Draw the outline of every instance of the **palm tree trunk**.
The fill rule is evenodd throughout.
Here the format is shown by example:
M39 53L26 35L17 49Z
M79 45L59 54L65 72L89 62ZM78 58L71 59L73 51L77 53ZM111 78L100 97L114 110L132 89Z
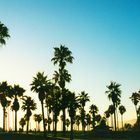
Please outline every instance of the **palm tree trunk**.
M117 122L117 128L119 131L119 120L117 108L116 109Z
M46 132L45 121L44 112L43 101L41 101L42 113L43 119L43 123L44 133L44 137L46 137Z
M123 129L123 115L121 115L121 119L122 125L122 131Z
M71 118L71 131L70 136L70 140L73 140L73 118L71 116L70 120Z
M3 131L5 131L5 107L3 107Z
M135 105L136 114L137 120L138 122L138 116L137 105Z
M115 132L117 130L116 127L116 109L114 112L114 122Z
M114 129L113 118L113 113L111 116L111 126L114 131Z
M17 132L17 111L15 111L15 132Z
M66 119L65 109L63 109L63 133L65 134L66 129L65 124L65 117Z
M57 132L56 134L57 130L57 117L55 113L55 134L54 132L56 138Z
M29 120L27 120L27 125L26 134L28 134L29 124Z

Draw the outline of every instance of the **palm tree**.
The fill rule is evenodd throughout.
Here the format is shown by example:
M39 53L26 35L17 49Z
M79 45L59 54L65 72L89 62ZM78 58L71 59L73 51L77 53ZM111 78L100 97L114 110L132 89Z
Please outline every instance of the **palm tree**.
M90 129L91 121L91 117L89 113L88 114L87 113L85 117L87 126L87 131L91 130Z
M90 101L89 98L88 93L85 93L85 91L83 91L79 94L78 99L79 103L82 108L84 109L84 108L86 104L86 102Z
M38 97L41 103L42 112L43 122L44 133L44 137L46 137L46 131L45 122L44 118L45 120L44 113L44 104L43 106L45 98L45 97L49 89L50 84L49 86L49 80L47 80L47 76L44 75L44 71L43 73L38 72L36 75L36 77L33 77L33 80L31 84L31 91L38 93Z
M7 97L10 98L12 98L11 90L11 86L8 85L6 81L1 83L0 84L0 101L3 108L3 131L5 131L5 122L6 122L5 118L6 114L4 113L6 113L6 109L10 104L9 105L10 100L7 99Z
M78 129L79 132L80 119L80 115L76 115L75 118L75 124L77 125Z
M110 114L109 110L106 110L104 113L107 123L108 127L109 125L109 120L108 120L110 116Z
M19 122L20 126L21 124L22 132L24 129L24 125L25 127L26 122L25 118L21 118Z
M36 108L36 104L34 100L30 97L26 96L25 96L21 99L23 99L23 103L22 108L23 111L26 111L25 117L27 122L27 135L28 133L29 123L31 115L32 115L32 110L33 112Z
M91 113L92 117L92 127L94 130L96 123L96 116L98 112L98 107L96 105L92 104L90 107L90 111L89 112Z
M15 133L17 130L17 111L18 111L20 107L19 103L18 98L23 96L23 94L25 91L23 88L18 85L14 85L14 87L12 89L14 99L13 104L11 107L13 111L14 109L15 113Z
M88 93L85 93L85 91L83 91L79 94L78 99L78 100L80 107L79 106L81 118L82 128L83 132L85 129L85 109L84 108L86 104L86 102L90 101L89 98Z
M53 61L55 66L55 64L59 64L59 66L61 70L65 68L67 63L72 63L74 58L73 59L72 53L68 48L63 45L60 45L60 48L56 47L54 49L54 58L53 56L52 61Z
M5 39L9 38L10 37L8 28L2 23L0 21L0 44L5 45L6 43Z
M121 92L120 87L122 85L115 83L117 82L111 82L109 86L107 86L108 90L107 89L106 94L108 94L109 101L110 100L111 100L115 108L114 115L114 120L115 132L116 130L116 115L117 111L116 113L117 108L120 103Z
M130 98L133 103L135 106L136 113L137 119L138 122L138 115L137 104L139 103L140 99L140 93L138 92L139 93L136 92L132 93L132 94Z
M68 48L62 45L60 45L60 48L56 47L54 49L54 56L51 61L53 61L54 65L58 64L59 66L59 72L55 73L58 74L56 75L60 77L57 78L57 77L54 79L58 80L58 83L61 89L62 99L62 103L64 99L63 98L63 97L65 93L65 84L66 82L70 82L71 78L70 74L68 74L68 72L65 68L67 63L72 63L74 58L73 59L72 53ZM62 108L64 120L63 121L63 132L65 132L65 117L66 119L65 109L66 109L63 105L63 110Z
M115 111L115 109L114 105L109 105L108 111L111 116L111 122L112 130L114 128L113 119L113 115Z
M126 109L122 104L120 107L119 105L119 109L121 116L122 128L123 131L123 115L126 111Z
M37 130L40 131L40 123L42 120L42 114L34 114L34 119L36 123L37 121L38 125Z
M76 111L79 106L77 99L77 96L76 98L75 93L73 93L69 92L68 99L69 97L68 104L68 109L70 120L71 125L71 129L70 140L73 140L73 128L74 120L76 113Z

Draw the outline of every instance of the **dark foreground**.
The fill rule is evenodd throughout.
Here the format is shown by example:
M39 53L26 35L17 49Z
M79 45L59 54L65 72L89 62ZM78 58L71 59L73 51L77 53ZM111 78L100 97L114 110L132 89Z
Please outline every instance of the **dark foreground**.
M140 132L121 132L113 133L115 132L111 133L113 132L106 133L102 132L97 133L89 132L83 132L85 133L81 132L75 132L75 135L74 140L140 140ZM1 131L0 136L0 140L69 140L69 132L64 138L61 134L63 133L59 133L57 136L57 138L52 137L52 136L45 138L41 135L40 134L38 135L31 133L27 135L26 134L18 133L14 134L16 133L2 133Z

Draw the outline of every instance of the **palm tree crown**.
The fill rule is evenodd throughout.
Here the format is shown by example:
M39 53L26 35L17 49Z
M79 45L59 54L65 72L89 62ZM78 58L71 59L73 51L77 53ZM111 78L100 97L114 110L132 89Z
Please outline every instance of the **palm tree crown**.
M54 58L53 56L52 60L54 63L54 65L58 63L62 70L63 68L64 70L64 66L65 67L67 62L70 63L74 62L73 61L72 53L68 48L63 45L60 45L60 48L56 47L53 49L55 50L54 53Z
M0 44L5 45L6 43L5 39L9 38L10 37L8 28L2 23L0 21Z

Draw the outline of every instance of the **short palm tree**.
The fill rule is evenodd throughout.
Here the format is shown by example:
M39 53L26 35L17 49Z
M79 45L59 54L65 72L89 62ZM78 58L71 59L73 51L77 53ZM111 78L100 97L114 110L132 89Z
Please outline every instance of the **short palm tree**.
M85 109L84 108L86 104L86 102L90 101L89 98L88 93L85 93L85 91L83 91L79 94L78 99L78 100L80 107L79 106L81 119L82 127L83 132L85 129Z
M106 110L104 113L107 123L108 127L109 125L109 120L108 120L110 116L110 114L109 110Z
M119 111L121 115L122 128L123 131L123 115L126 111L126 108L122 105L120 106L119 107Z
M40 123L42 120L42 114L34 114L34 118L35 122L39 123L37 125L37 127L38 125L37 130L40 131Z
M74 119L76 115L76 110L78 109L79 105L77 100L77 96L76 98L75 93L73 93L69 92L68 100L69 98L68 103L68 110L70 119L71 129L70 140L73 140L73 129Z
M32 115L32 110L33 112L36 108L36 104L34 100L30 97L26 96L25 96L21 99L23 99L23 103L22 108L23 111L26 111L25 117L27 122L27 131L26 131L28 135L28 133L29 123L31 115Z
M140 93L138 92L139 93L135 92L133 93L132 94L130 98L133 103L135 106L136 113L137 119L138 122L138 111L137 106L140 100Z
M8 85L6 81L1 83L0 84L0 101L3 108L3 131L5 131L5 120L6 122L5 118L6 114L4 113L6 113L6 109L9 105L10 100L8 100L8 98L12 98L11 90L11 86Z
M23 132L24 129L24 125L25 127L26 122L25 118L21 118L19 122L20 125L22 129Z
M9 33L9 29L2 23L0 21L0 46L1 44L4 45L6 44L6 39L10 37Z
M75 118L75 124L77 125L78 129L79 132L80 119L80 115L76 115Z
M88 115L87 113L85 117L87 126L87 131L91 130L90 129L91 121L91 116L88 112Z
M90 111L89 111L92 116L92 127L94 130L96 123L96 116L98 112L98 107L96 105L92 104L90 107Z
M111 82L109 86L107 86L108 90L106 92L107 96L108 94L108 99L111 100L115 108L114 115L114 120L115 132L117 128L116 125L116 115L117 111L116 113L117 108L120 103L121 92L120 87L122 85L115 83L117 82Z
M31 84L31 91L38 93L38 97L41 103L42 112L43 122L44 133L44 137L46 137L46 129L45 122L44 118L45 120L44 113L44 104L43 106L45 98L50 86L50 81L46 78L48 77L44 75L44 71L43 73L38 72L36 75L36 77L33 77L33 80Z
M20 107L19 103L18 98L23 96L23 94L25 91L23 88L18 85L14 85L14 87L12 89L13 99L14 97L13 105L11 107L14 112L15 110L15 133L17 130L17 111L18 111Z

